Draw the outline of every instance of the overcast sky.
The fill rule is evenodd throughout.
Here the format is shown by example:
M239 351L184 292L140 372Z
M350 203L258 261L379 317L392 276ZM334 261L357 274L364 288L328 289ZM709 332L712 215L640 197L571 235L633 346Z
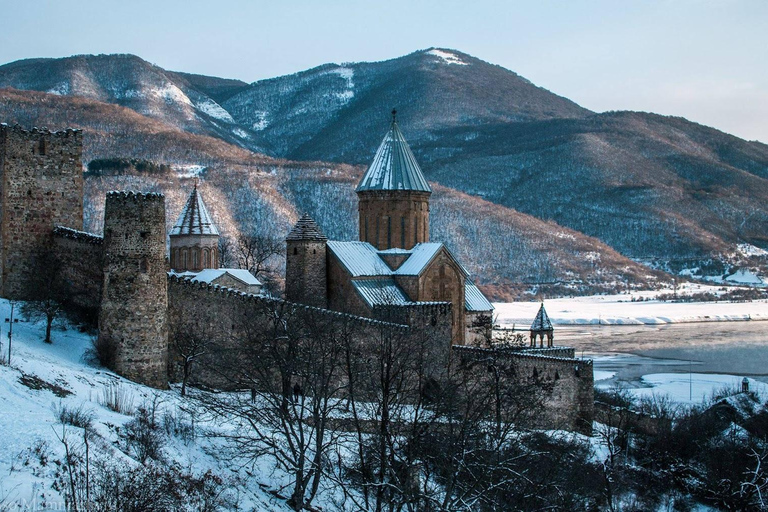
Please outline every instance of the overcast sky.
M0 0L0 64L31 57L58 57L87 53L132 53L167 69L254 81L307 69L324 63L384 60L433 46L457 49L514 71L541 86L593 110L640 110L680 116L753 140L768 142L768 0L575 0L514 2L498 0L373 1L295 0L248 1L80 0Z

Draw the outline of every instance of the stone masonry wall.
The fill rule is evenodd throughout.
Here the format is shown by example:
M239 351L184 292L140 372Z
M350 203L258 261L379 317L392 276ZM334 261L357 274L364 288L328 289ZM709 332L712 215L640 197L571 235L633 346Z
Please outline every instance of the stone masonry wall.
M511 351L453 346L453 358L479 361L493 360L495 364L506 365L516 377L520 383L537 384L538 392L545 394L543 406L533 420L530 426L549 429L560 429L590 433L594 416L594 401L593 388L594 382L592 360L587 360L531 355L516 351Z
M52 233L55 226L60 225L78 229L83 228L83 196L82 133L78 130L51 132L44 130L27 130L2 124L0 129L0 293L7 298L25 299L26 295L25 284L34 270L32 264L34 253L52 242Z
M244 293L214 285L196 282L174 275L168 275L168 295L169 305L168 316L171 353L169 372L172 381L180 381L183 376L181 354L177 347L189 348L188 333L194 333L206 346L205 353L195 360L193 372L190 377L190 383L199 386L221 388L237 388L239 384L227 377L221 369L233 365L237 365L252 339L270 332L269 319L274 313L279 312L298 324L311 320L342 321L349 322L359 343L364 344L366 339L377 339L376 329L386 325L405 332L407 327L271 298Z
M290 301L322 308L326 308L328 303L327 292L327 265L326 258L327 248L325 240L288 240L286 247L286 298Z
M53 235L56 252L62 264L63 277L70 290L70 298L73 303L88 320L96 320L101 300L103 277L103 237L63 227L55 227Z
M100 342L115 348L114 371L130 379L157 388L167 388L167 311L168 303L167 296L165 202L162 194L144 194L129 192L109 192L106 198L104 232L104 276L101 307L99 317Z

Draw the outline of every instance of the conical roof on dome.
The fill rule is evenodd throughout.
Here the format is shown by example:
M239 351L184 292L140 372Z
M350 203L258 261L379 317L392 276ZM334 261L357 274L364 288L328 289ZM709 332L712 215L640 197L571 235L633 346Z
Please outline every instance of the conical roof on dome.
M431 192L431 189L424 176L410 148L398 126L395 117L396 111L393 111L393 119L389 130L378 149L371 164L358 185L356 192L376 190L406 190Z
M177 221L171 230L170 235L219 235L217 228L212 220L195 183L195 186L188 199Z
M548 331L553 330L553 326L545 310L543 302L531 326L530 331Z
M327 238L322 232L317 223L306 213L304 213L295 225L286 238L286 240L327 240Z

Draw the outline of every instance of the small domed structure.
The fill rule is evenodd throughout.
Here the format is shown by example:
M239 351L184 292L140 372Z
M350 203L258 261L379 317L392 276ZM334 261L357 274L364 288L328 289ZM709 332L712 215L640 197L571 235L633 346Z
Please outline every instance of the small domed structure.
M553 347L553 326L542 303L540 308L530 328L530 346L535 348L537 337L540 337L540 347L544 348L544 337L547 336L547 347Z

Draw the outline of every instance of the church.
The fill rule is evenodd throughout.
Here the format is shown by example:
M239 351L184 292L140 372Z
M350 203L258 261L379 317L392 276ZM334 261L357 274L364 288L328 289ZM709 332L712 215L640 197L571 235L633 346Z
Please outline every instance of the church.
M359 214L359 241L328 241L316 221L304 214L287 236L286 283L286 298L290 301L375 319L377 309L394 306L405 309L442 304L451 304L452 345L479 343L478 325L490 322L494 307L474 283L466 269L443 243L430 241L430 198L432 191L398 125L394 110L391 124L370 165L356 188Z

